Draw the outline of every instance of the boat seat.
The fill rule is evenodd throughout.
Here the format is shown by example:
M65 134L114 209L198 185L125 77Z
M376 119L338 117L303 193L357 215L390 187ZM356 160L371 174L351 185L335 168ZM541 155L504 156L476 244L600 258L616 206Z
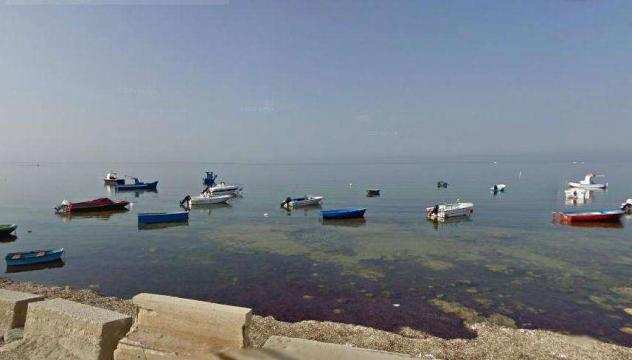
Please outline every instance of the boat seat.
M45 255L46 253L47 252L41 251L37 253L36 256L36 257L40 257Z

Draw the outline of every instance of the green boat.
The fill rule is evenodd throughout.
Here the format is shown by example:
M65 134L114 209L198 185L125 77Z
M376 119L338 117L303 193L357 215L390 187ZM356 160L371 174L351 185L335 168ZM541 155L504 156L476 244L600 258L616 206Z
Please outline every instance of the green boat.
M0 225L0 236L6 236L10 234L17 229L17 225L13 224L9 224L11 225Z

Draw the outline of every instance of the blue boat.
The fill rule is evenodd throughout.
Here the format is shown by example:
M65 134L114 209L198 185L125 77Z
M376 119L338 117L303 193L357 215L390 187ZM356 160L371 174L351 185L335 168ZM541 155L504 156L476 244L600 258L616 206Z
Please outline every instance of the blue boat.
M21 252L9 253L5 258L6 262L8 266L18 266L38 264L52 262L60 260L64 252L63 248L59 249L43 250L38 250L25 252Z
M366 210L366 208L362 209L356 208L347 208L343 209L338 209L322 211L320 212L324 220L330 219L350 219L363 218Z
M134 178L134 183L132 184L122 184L116 185L116 190L119 191L124 191L145 190L155 190L157 189L158 181L147 183L141 182L138 178Z
M179 212L175 213L144 213L138 214L138 225L151 224L169 223L182 222L188 222L189 216L189 212Z

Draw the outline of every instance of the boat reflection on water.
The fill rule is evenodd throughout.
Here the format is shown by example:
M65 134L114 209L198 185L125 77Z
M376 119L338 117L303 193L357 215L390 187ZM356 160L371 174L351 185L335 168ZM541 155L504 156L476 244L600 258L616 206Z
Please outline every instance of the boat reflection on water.
M433 221L429 219L427 220L432 223L432 226L434 230L439 230L440 227L449 226L455 226L455 224L471 223L472 219L469 217L456 217L452 218L448 218L442 221Z
M188 226L188 222L171 222L167 223L145 224L138 224L138 229L139 231L144 230L157 230L170 228Z
M310 212L314 211L318 211L322 210L322 207L319 203L318 205L314 205L299 207L301 208L293 209L281 208L282 211L288 216L308 216Z
M127 213L129 210L125 209L120 210L113 210L92 212L76 213L62 213L56 214L61 218L64 223L68 223L73 220L80 219L95 219L100 220L107 221L113 216L117 214Z
M60 259L55 261L45 263L29 265L13 266L7 266L5 273L15 273L32 271L64 267L65 265L63 260Z
M217 203L215 204L199 204L194 205L191 207L183 207L191 212L195 212L206 213L210 216L213 212L215 210L230 208L233 206L227 203Z
M358 227L363 226L367 223L365 218L354 218L352 219L323 219L321 220L323 225L329 226L348 227Z
M0 243L5 243L14 242L16 239L17 241L17 236L10 234L8 235L6 235L0 236Z
M133 194L135 198L139 198L141 194L146 193L153 193L157 194L159 192L157 188L155 189L141 189L122 191L117 190L117 187L113 185L105 185L106 190L108 194L113 196L116 195L124 193L127 194Z
M563 225L571 227L592 228L602 228L619 229L624 228L623 222L619 221L617 222L586 222L578 223L565 224Z

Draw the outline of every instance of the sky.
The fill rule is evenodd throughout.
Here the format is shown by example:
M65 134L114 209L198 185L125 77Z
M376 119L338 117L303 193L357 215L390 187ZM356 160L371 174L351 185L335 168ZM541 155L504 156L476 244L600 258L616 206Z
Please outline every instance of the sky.
M290 1L187 0L188 6L169 6L169 0L155 1L166 6L151 6L142 1L59 0L55 1L0 0L0 161L302 161L356 159L400 159L421 157L502 154L631 151L632 142L632 0L563 0Z

